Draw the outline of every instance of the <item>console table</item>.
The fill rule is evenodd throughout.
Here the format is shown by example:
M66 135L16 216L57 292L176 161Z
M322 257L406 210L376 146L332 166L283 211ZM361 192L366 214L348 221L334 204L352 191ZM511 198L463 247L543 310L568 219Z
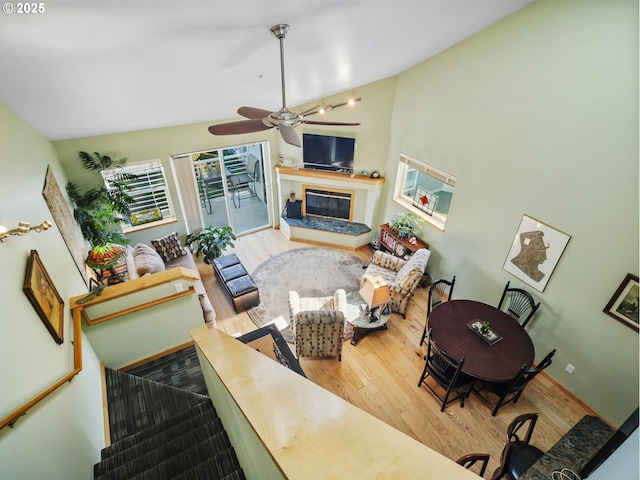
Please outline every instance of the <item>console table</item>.
M551 479L552 472L566 468L578 473L584 466L614 434L614 430L596 416L586 415L582 419L533 465L527 470L520 480L547 480Z

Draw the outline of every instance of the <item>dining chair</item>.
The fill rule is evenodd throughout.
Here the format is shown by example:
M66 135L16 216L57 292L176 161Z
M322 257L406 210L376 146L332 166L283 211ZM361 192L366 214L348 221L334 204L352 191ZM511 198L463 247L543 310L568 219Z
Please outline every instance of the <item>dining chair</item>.
M425 357L425 365L418 386L419 388L423 384L442 402L441 413L449 403L459 399L463 409L465 400L470 394L473 383L475 379L460 371L464 363L464 357L458 361L453 358L438 346L431 336L431 330L429 330L428 340L428 351ZM426 381L428 377L432 377L439 387L446 392L442 397L435 388ZM458 396L451 397L455 392Z
M425 325L420 343L421 347L423 345L427 336L427 332L428 318L432 310L446 300L447 301L451 300L456 277L454 275L451 281L443 279L439 279L433 282L429 288L429 292L427 310L427 316L425 320Z
M510 297L508 306L505 306L507 313L520 323L522 327L525 327L540 306L540 302L536 303L534 298L530 293L525 290L517 288L510 288L510 281L508 281L506 285L499 303L498 309L502 310L507 294Z
M480 467L480 470L478 474L481 477L483 477L487 467L490 455L485 453L472 453L463 456L457 459L456 462L467 469L472 469L477 462Z
M553 349L535 368L529 369L524 364L514 379L508 382L498 382L480 381L475 384L472 391L487 405L492 409L492 416L495 416L500 408L505 404L510 402L517 403L523 391L530 381L539 373L550 365L557 349ZM490 394L497 397L496 402L491 401Z
M498 480L505 477L510 480L517 480L522 477L527 470L539 459L544 455L543 451L530 444L531 439L538 417L538 413L529 413L517 416L508 426L506 435L507 441L501 456L501 464L492 476L492 480Z

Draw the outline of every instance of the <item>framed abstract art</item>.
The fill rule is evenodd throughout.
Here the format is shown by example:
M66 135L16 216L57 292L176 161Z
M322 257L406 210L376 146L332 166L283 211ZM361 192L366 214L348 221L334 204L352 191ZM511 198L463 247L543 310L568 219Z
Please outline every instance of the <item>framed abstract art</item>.
M555 268L571 237L569 235L524 214L512 242L503 267L508 272L540 292L544 290Z

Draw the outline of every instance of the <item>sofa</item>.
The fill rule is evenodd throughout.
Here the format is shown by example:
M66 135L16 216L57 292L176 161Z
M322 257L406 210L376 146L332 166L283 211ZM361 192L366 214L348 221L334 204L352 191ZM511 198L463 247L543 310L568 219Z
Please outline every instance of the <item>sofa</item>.
M381 276L390 287L391 305L392 311L399 313L405 318L406 310L409 300L425 274L427 264L431 253L427 248L417 250L407 261L383 251L379 250L375 252L370 262L361 278L360 285L361 289L368 277L372 277Z
M203 317L206 323L215 324L216 315L200 277L197 266L191 252L181 245L176 232L164 237L152 241L153 248L143 243L139 243L132 247L128 244L126 260L126 274L123 278L132 280L147 275L151 275L175 267L182 267L192 270L197 274L199 279L193 284L198 296L203 313Z
M341 360L341 353L344 337L345 323L347 308L346 292L342 289L337 289L332 296L320 297L300 297L296 291L289 291L289 311L290 323L294 339L295 353L298 358L303 356L312 357L328 357L337 356L339 361Z

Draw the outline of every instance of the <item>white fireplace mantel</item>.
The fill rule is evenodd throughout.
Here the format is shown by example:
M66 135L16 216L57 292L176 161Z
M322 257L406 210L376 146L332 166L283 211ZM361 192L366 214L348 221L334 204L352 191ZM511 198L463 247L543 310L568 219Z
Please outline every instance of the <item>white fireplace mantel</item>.
M278 193L279 211L283 211L286 202L290 197L291 193L295 194L296 198L302 200L304 187L327 188L341 189L353 192L353 222L364 224L375 230L374 225L377 220L377 213L379 209L379 205L384 178L372 178L363 175L342 173L307 169L294 169L286 167L276 167L276 178Z

